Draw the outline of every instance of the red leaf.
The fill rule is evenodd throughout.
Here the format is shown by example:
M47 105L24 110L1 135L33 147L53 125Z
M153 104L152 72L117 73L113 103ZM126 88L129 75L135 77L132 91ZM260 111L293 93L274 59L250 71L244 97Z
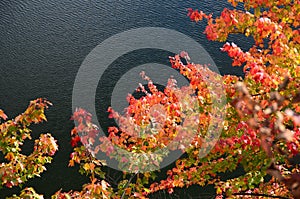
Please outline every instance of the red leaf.
M0 118L4 119L5 120L8 118L6 114L5 115L4 111L0 109Z
M81 140L79 136L76 136L72 138L71 142L71 146L74 147L78 145L78 141L79 143L80 141Z

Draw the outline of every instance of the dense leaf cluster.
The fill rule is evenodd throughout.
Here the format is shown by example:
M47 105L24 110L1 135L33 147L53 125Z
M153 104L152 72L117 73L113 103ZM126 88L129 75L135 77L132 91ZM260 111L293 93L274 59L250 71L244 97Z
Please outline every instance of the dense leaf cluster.
M178 87L175 80L170 78L164 90L160 91L143 71L140 75L148 82L147 89L141 84L137 91L144 93L143 97L137 99L131 95L127 97L129 105L122 115L109 108L110 117L115 119L120 126L110 126L107 137L99 137L98 128L92 122L92 115L80 108L76 110L72 118L77 124L71 132L73 150L69 166L80 165L80 173L90 176L91 182L83 186L82 191L58 192L52 198L146 198L161 190L165 190L171 194L176 187L182 188L197 184L203 186L211 184L215 186L217 198L259 198L263 197L300 198L300 169L298 164L293 164L290 160L299 155L300 145L300 33L299 25L300 17L300 0L228 0L234 7L243 2L244 10L225 8L217 18L197 10L188 9L188 16L195 22L207 20L206 34L208 39L225 43L221 51L225 52L233 59L232 66L244 68L245 78L228 75L222 76L212 71L206 66L190 62L188 54L183 52L170 58L170 64L189 80L190 84L183 87ZM27 127L30 123L45 120L43 112L48 102L39 100L31 103L26 112L15 119L1 124L0 148L8 162L2 163L0 168L1 184L10 187L21 183L45 170L43 164L49 162L57 147L54 140L49 134L43 135L36 142L33 154L26 157L20 153L19 147L24 139L30 137ZM119 168L124 171L124 178L115 186L111 185L102 169L106 162L95 158L96 153L103 153L119 162ZM175 166L167 172L165 179L157 181L158 170L164 158L175 150L182 150L186 155L177 160ZM241 34L255 39L252 47L244 52L237 44L226 42L230 34ZM240 166L245 170L243 175L225 180L219 174L234 170ZM22 192L20 197L26 193L36 194L33 190L27 189ZM6 115L0 110L0 117L6 121ZM271 180L265 180L269 173ZM214 134L220 130L220 135Z

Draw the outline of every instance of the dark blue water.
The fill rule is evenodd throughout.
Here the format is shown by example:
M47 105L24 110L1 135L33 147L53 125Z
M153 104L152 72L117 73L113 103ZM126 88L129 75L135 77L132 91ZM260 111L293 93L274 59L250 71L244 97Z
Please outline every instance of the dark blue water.
M77 168L67 168L71 147L69 143L69 134L74 124L69 120L72 113L72 90L77 71L84 59L92 49L106 39L113 35L132 28L143 27L162 27L176 30L190 36L201 44L210 54L222 74L232 74L241 75L241 69L230 67L231 60L218 49L223 45L216 42L208 42L203 33L205 23L197 24L188 20L186 8L198 8L208 13L214 12L216 16L228 5L225 0L219 1L177 1L173 0L165 1L150 0L144 1L139 0L133 1L125 0L121 1L117 0L104 1L88 0L80 1L16 0L0 0L0 107L12 118L25 109L29 101L38 97L46 97L54 104L47 112L48 122L34 127L33 138L38 137L39 132L51 132L57 140L60 148L51 165L47 165L47 170L41 177L29 181L25 186L34 186L37 191L48 196L61 188L66 191L73 189L79 189L86 178L77 174ZM118 63L122 63L120 71L127 67L148 62L154 62L167 63L169 54L164 52L146 50L132 53L117 60L112 69L118 67ZM107 98L106 94L111 92L111 87L104 82L110 82L111 77L106 80L101 80L96 99ZM4 189L0 191L0 199L20 190L15 188L11 190ZM239 37L238 44L243 44L246 48L248 41L243 38ZM33 142L28 142L24 150L28 151ZM104 119L106 115L100 113L100 118ZM237 37L232 37L228 40L233 40ZM107 105L98 108L105 109ZM115 75L112 71L110 75Z

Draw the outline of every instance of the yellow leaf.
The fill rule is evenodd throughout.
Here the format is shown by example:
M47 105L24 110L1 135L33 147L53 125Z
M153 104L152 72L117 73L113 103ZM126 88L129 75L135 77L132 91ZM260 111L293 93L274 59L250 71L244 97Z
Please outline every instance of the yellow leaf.
M86 162L83 166L84 170L86 170L86 171L90 169L90 165L87 163Z

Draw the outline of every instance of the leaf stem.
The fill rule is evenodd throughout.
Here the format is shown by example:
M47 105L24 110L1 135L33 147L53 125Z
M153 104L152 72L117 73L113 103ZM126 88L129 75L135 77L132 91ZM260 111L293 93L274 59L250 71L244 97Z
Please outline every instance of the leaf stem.
M253 196L259 196L273 198L285 199L289 199L289 198L281 196L277 196L265 194L253 193L233 193L233 195L239 196L237 195L246 196L246 195Z

